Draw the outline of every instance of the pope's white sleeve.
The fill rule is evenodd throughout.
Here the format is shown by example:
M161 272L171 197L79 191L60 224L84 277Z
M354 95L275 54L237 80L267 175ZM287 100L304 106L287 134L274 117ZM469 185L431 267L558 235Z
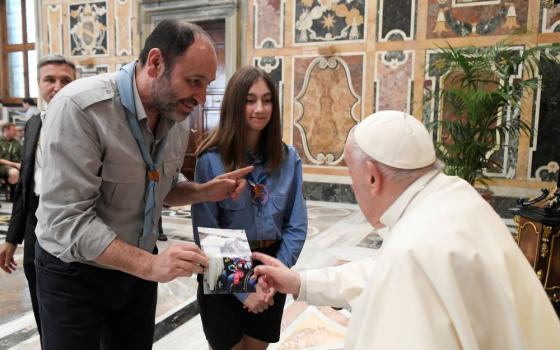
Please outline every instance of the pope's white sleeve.
M360 296L366 285L374 265L374 258L368 258L333 267L311 270L300 272L300 277L301 283L298 300L303 300L314 305L323 305L337 307L351 308L354 301Z

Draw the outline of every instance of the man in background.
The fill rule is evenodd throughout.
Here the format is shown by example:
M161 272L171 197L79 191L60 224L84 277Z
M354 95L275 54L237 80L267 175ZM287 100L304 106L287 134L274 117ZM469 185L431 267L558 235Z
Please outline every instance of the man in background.
M41 171L40 162L42 157L41 150L37 145L40 138L42 123L45 113L34 114L27 122L25 127L21 171L18 184L15 190L13 201L12 215L6 237L6 241L0 248L0 266L5 272L10 273L14 271L17 265L14 259L14 253L18 245L25 241L23 263L24 272L27 279L32 303L33 311L40 336L41 330L36 290L36 279L34 259L35 255L35 229L37 221L35 214L38 205L41 188ZM39 92L44 102L48 104L54 96L66 85L76 78L75 65L64 57L60 55L51 55L41 58L38 64L38 76Z
M352 312L346 338L345 349L388 349L397 350L420 349L440 350L463 349L525 349L560 350L560 323L540 282L503 221L474 188L462 179L441 173L442 166L436 158L431 136L419 120L400 111L384 111L376 113L362 121L349 136L344 153L349 169L353 188L360 208L371 225L378 229L384 241L376 256L335 267L298 272L287 269L276 259L257 253L253 257L270 266L258 266L255 270L264 288L274 287L279 292L290 293L312 304L351 308Z
M2 136L0 139L0 176L10 187L10 200L13 200L13 192L18 181L19 177L22 147L21 143L17 139L17 129L15 123L7 123L2 126Z
M22 113L20 113L26 120L40 112L35 101L31 98L27 97L22 100Z

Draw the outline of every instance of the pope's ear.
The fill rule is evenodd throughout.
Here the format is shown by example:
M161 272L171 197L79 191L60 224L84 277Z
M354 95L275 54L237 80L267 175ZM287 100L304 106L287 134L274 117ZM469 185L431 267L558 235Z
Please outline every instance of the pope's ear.
M380 172L378 168L375 163L369 160L366 163L367 174L369 183L370 190L372 194L376 195L380 192L382 183L382 177Z

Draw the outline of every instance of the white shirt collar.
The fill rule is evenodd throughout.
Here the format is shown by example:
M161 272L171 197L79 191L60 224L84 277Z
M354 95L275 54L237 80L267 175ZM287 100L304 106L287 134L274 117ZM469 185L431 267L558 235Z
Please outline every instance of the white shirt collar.
M412 201L420 191L422 191L426 186L441 170L433 170L423 175L410 185L391 205L380 218L381 223L390 229L395 225L404 213ZM385 229L383 233L386 233Z

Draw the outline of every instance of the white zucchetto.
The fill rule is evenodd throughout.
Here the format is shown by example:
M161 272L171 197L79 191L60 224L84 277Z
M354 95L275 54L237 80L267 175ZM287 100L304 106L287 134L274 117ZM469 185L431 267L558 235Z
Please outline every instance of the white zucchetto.
M432 136L421 122L412 116L400 111L389 110L375 113L364 119L355 127L354 136L357 144L361 150L377 161L389 166L400 169L416 169L428 166L432 164L436 161L435 149L432 140Z

